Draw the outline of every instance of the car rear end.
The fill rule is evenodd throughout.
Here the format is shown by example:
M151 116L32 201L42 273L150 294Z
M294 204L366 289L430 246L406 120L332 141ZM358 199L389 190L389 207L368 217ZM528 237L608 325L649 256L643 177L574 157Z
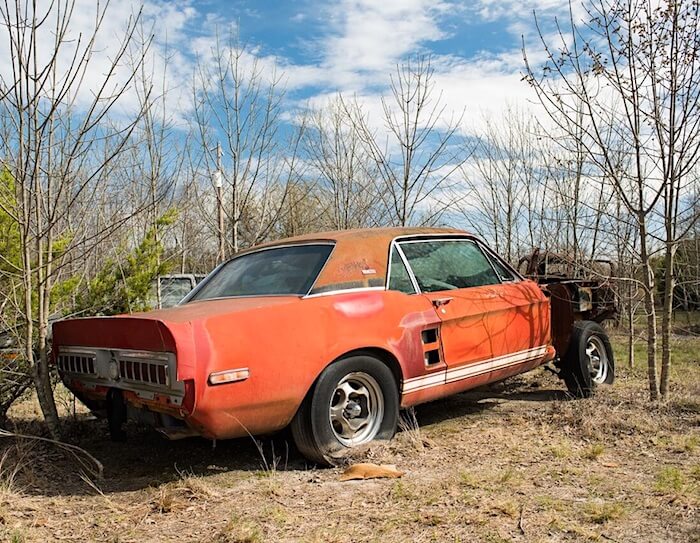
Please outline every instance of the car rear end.
M187 326L171 326L155 319L128 317L100 317L62 321L54 324L54 360L62 380L67 387L96 414L109 417L111 423L123 423L128 418L154 426L170 437L182 437L199 433L187 425L186 421L194 406L194 383L191 365L187 364Z

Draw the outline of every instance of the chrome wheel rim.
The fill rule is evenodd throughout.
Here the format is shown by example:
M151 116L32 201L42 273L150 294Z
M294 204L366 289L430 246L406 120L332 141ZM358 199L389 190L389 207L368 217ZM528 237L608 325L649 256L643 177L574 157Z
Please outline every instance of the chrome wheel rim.
M589 369L592 381L596 384L601 384L605 382L608 374L608 362L607 351L600 337L596 336L591 336L587 343L586 350L586 354L588 358Z
M329 408L329 418L332 429L337 440L346 447L361 445L370 441L376 436L380 428L384 413L384 399L380 386L372 376L363 372L353 372L342 378L336 386L331 397Z

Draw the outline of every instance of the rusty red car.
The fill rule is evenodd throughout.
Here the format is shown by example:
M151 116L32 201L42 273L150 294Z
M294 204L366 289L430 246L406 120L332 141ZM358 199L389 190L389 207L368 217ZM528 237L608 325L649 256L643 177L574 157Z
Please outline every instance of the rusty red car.
M129 418L149 424L171 438L199 435L212 440L271 433L289 426L298 450L312 461L330 465L354 447L394 436L400 410L506 378L548 363L565 381L572 395L589 396L598 385L614 381L614 364L609 339L599 323L610 312L592 302L589 287L575 281L540 284L521 275L478 238L461 230L428 228L383 228L317 233L274 242L246 250L216 268L174 308L120 316L68 319L53 324L54 360L65 385L94 412L108 417L112 439L124 439L123 425Z

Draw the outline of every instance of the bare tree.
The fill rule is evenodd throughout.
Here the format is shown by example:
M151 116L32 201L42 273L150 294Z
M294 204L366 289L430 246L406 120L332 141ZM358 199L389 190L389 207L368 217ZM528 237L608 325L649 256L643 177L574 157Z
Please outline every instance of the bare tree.
M677 298L675 307L686 311L687 325L691 325L690 312L700 310L700 222L698 218L700 214L700 178L695 174L694 188L690 192L687 203L687 207L690 211L683 226L690 226L687 237L679 245L675 261L677 286L675 293Z
M146 56L149 41L148 27L141 20L128 57L136 72L133 87L141 116L132 137L135 143L128 148L128 159L134 166L127 174L130 180L132 201L146 203L147 208L138 227L131 229L131 246L137 246L152 230L155 244L164 246L163 260L158 254L156 266L168 271L178 264L182 265L182 255L187 251L178 240L176 234L180 229L164 225L162 218L174 210L186 216L180 225L185 225L191 205L186 198L178 198L189 190L189 183L181 178L186 166L186 148L191 142L190 134L180 125L184 120L175 118L175 101L182 90L172 88L169 76L170 54L166 43L162 52ZM161 289L154 288L156 308L161 306ZM183 191L178 191L180 182L185 185ZM146 63L140 60L146 57Z
M58 437L60 428L49 377L48 356L49 321L52 293L58 276L69 258L82 258L115 227L114 221L102 222L97 229L85 227L93 220L98 196L105 188L112 161L124 151L141 112L111 128L105 123L114 107L131 87L135 71L124 67L128 50L140 17L140 12L131 17L109 60L99 59L98 37L108 12L109 2L95 8L93 23L88 33L74 38L71 33L75 5L72 0L58 0L40 8L39 2L22 3L5 0L0 6L0 27L8 43L11 56L8 60L10 71L0 77L0 118L3 122L0 137L0 155L15 185L15 205L4 207L20 227L21 264L15 270L21 285L22 298L19 309L25 322L23 351L32 368L39 402L51 434ZM86 89L86 77L100 73L99 81ZM48 41L52 42L47 52L41 48Z
M305 139L305 153L308 157L313 169L311 173L316 179L320 198L326 211L328 226L334 229L343 229L373 226L382 223L382 211L378 205L380 200L374 180L376 179L376 166L367 152L352 125L351 118L358 117L355 111L349 119L339 96L324 107L311 112L309 124Z
M644 0L589 0L584 5L586 20L578 23L571 9L567 31L560 30L560 41L554 45L539 32L548 60L541 69L530 65L525 54L527 79L535 90L551 121L565 131L577 130L589 156L636 221L647 321L647 360L650 398L654 400L667 395L670 363L670 302L673 286L673 260L675 249L683 233L676 230L679 196L686 188L686 176L697 164L700 139L700 107L697 63L700 44L697 40L698 1L662 1L657 5ZM653 263L654 238L664 239L668 278L664 301L662 336L662 369L659 387L656 359L656 309L654 303L655 279ZM626 157L621 168L618 158L621 154Z
M547 177L552 174L545 168L547 151L539 140L535 118L509 107L501 119L488 118L471 155L469 147L463 151L470 158L459 167L463 183L456 189L461 193L460 210L472 229L491 241L496 249L511 262L516 262L523 252L550 242L547 235L542 206L551 207L552 202L546 189Z
M282 160L297 166L296 160L287 160L280 151L280 103L284 95L281 76L272 67L266 66L239 41L236 33L232 31L225 42L218 35L209 57L200 58L197 65L193 86L195 128L202 146L204 164L210 172L220 167L226 194L222 198L226 236L225 253L237 253L241 247L241 230L251 231L251 225L241 225L242 221L252 219L254 208L282 207L283 201L279 201L278 180L272 173L279 173L279 164L273 161ZM216 152L220 142L223 147L223 154L220 162ZM244 240L247 246L256 240ZM214 232L220 229L211 222Z
M458 145L458 131L464 114L448 114L440 92L435 89L434 70L429 56L420 56L397 67L396 72L391 78L390 96L381 98L384 125L383 130L374 129L356 100L352 104L343 98L344 109L363 143L367 153L375 163L378 176L380 180L379 192L392 224L403 226L414 223L431 223L438 219L449 204L441 200L446 184L466 158L463 146Z

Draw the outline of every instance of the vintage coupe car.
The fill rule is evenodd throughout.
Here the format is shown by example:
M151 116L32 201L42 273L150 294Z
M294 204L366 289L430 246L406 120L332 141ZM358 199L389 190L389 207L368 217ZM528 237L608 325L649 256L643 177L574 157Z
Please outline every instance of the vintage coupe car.
M332 464L350 448L395 435L400 409L483 385L553 362L573 395L588 396L598 384L613 382L614 366L608 337L596 321L600 313L574 281L557 291L555 305L545 288L523 277L475 236L453 229L389 228L320 233L292 238L253 248L220 265L176 307L132 315L64 320L54 324L54 357L63 381L89 408L108 417L113 439L123 439L122 424L129 418L152 424L171 438L199 435L213 440L274 432L289 425L298 448L309 460Z

